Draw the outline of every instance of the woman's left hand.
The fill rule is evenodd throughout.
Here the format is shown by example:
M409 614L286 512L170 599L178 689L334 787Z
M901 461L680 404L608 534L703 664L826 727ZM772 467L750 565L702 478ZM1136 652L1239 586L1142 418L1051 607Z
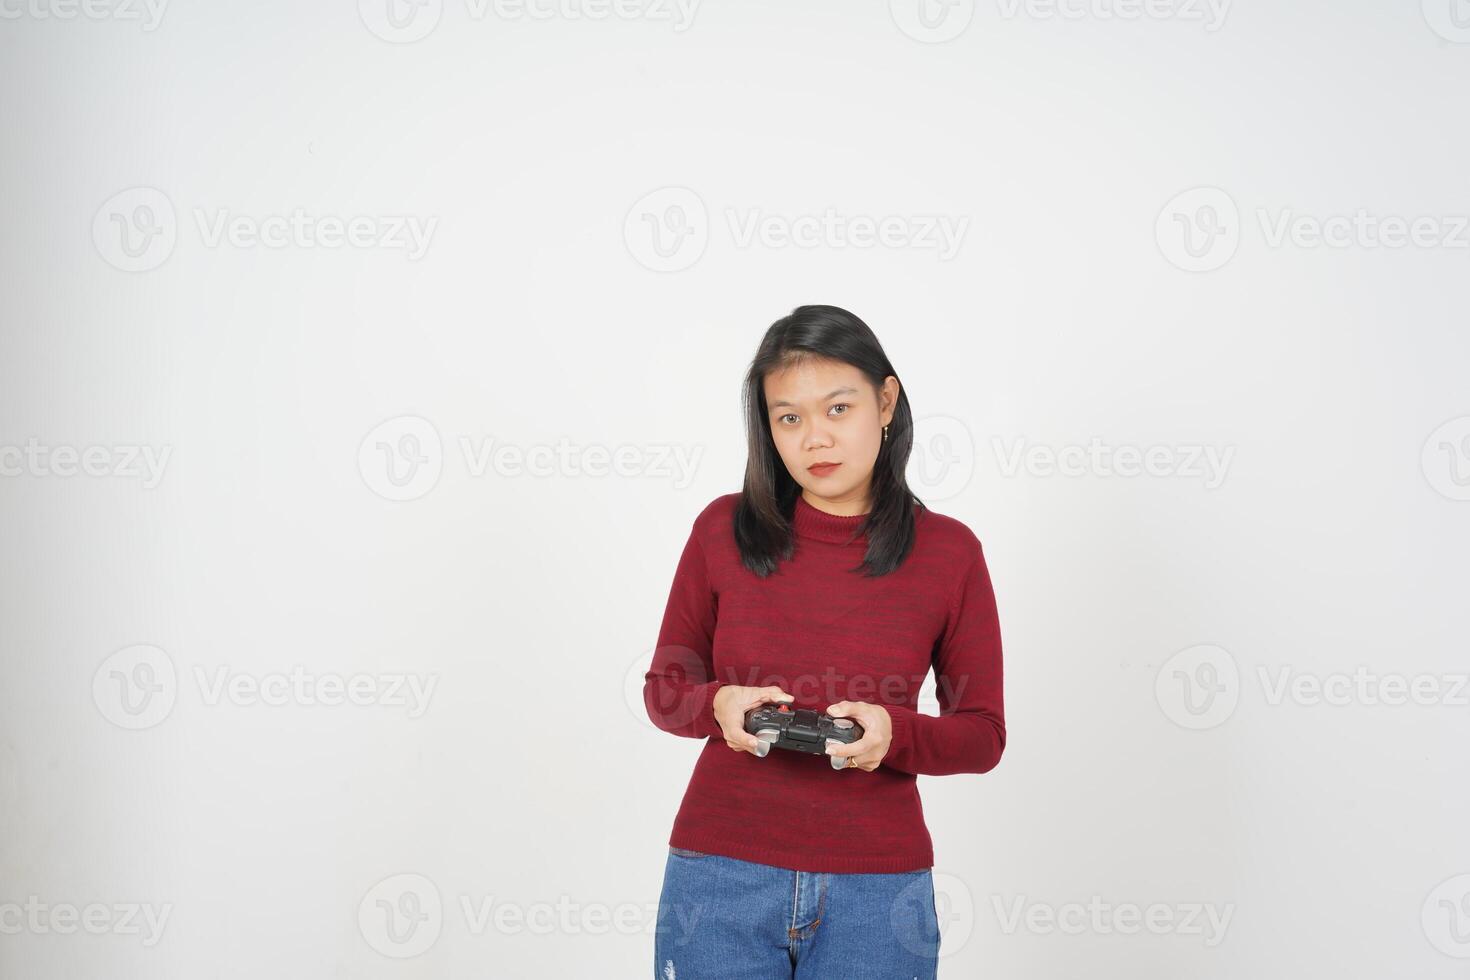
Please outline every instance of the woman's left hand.
M850 718L861 724L864 730L863 738L849 744L829 742L826 747L826 754L836 757L852 757L855 761L855 767L871 772L878 767L888 751L892 737L892 721L886 709L881 705L864 702L841 701L828 706L826 712L829 716Z

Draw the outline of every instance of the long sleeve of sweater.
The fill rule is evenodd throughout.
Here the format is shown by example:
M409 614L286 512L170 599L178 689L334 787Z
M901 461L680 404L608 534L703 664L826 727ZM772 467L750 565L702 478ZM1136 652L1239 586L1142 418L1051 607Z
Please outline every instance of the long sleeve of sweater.
M988 772L997 765L1005 746L1002 673L1002 647L995 596L980 542L972 536L974 557L952 594L945 631L935 644L933 662L940 716L931 716L901 705L884 704L893 723L892 743L881 764L905 772L928 776Z
M718 602L709 580L706 559L701 547L697 522L685 545L674 576L650 668L645 674L644 701L649 718L660 730L690 738L724 737L713 715L713 698L721 684L715 677L712 653Z

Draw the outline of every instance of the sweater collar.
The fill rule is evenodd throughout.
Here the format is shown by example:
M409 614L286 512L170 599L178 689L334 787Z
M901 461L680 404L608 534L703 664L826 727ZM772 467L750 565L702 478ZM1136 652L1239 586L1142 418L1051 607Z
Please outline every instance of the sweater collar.
M804 497L798 494L792 520L792 527L796 534L812 539L841 544L864 539L861 531L869 516L867 513L853 516L832 515L818 509L806 501Z

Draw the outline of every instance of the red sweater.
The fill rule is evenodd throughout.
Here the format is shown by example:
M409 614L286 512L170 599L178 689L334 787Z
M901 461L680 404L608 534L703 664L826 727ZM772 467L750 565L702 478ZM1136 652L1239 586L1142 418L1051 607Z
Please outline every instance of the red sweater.
M980 542L964 523L917 507L915 547L897 571L873 579L849 570L862 562L867 537L842 544L867 518L828 515L798 497L793 523L796 536L793 558L764 580L743 567L733 534L733 514L739 493L717 497L696 518L676 571L643 695L649 716L661 730L705 740L674 823L669 845L795 870L833 873L910 871L934 866L932 842L923 815L916 776L987 772L997 765L1005 744L1002 692L1002 654L996 605ZM723 684L783 687L798 707L821 711L844 699L882 704L893 719L892 745L876 770L832 770L828 757L773 748L765 758L728 748L712 711L714 692ZM932 664L940 715L917 712L919 689Z

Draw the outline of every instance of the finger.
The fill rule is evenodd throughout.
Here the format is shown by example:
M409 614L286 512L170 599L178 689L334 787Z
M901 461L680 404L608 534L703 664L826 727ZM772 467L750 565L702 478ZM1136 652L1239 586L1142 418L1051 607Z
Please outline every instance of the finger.
M741 751L747 751L757 755L763 755L761 748L762 740L751 734L742 730L737 733L726 737L726 742L731 748Z
M829 752L829 755L856 755L874 748L878 748L878 734L870 729L863 732L863 737L850 742L845 742L840 739L828 739L828 744L841 750L841 752Z
M873 748L873 742L866 736L853 743L844 743L837 740L827 739L826 744L826 754L839 757L849 757L858 755Z
M850 718L861 724L865 731L872 727L875 706L864 702L845 702L830 705L826 712L831 718Z
M758 690L757 695L765 701L777 701L794 702L794 698L778 686L769 686Z
M879 763L862 757L851 757L848 764L838 767L840 772L850 769L859 769L870 772L876 769Z
M742 706L742 710L747 711L773 701L782 700L773 693L768 693L768 689L752 689L749 697Z

